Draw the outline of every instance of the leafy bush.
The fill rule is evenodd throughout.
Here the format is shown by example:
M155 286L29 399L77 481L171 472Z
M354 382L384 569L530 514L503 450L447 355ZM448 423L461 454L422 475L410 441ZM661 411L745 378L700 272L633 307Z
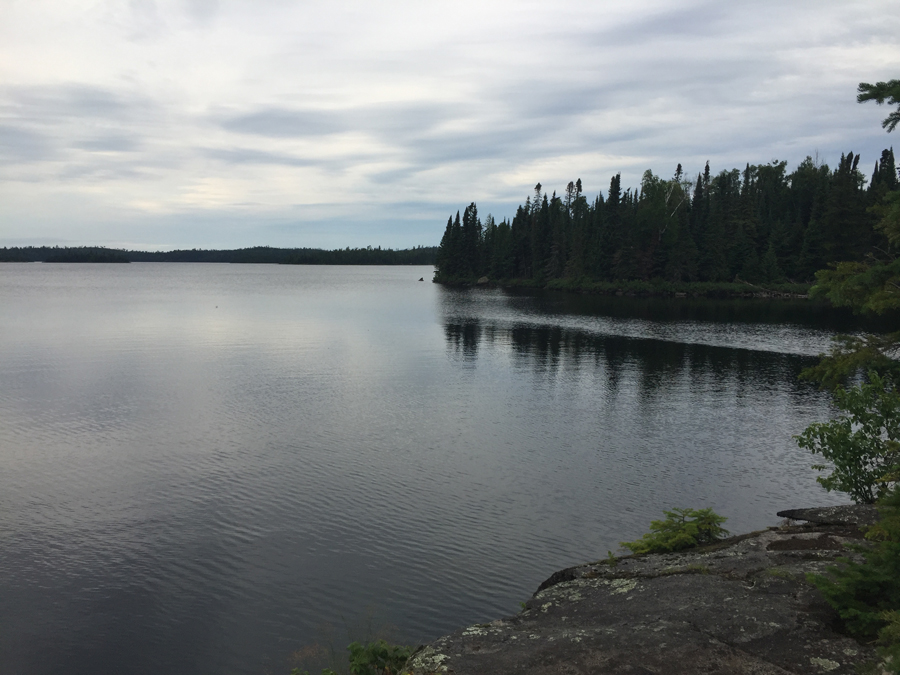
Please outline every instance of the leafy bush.
M349 652L349 672L353 675L398 675L413 651L411 647L392 645L383 640L379 640L363 644L356 642L351 643L347 648ZM291 671L291 675L309 675L308 671L300 671L299 667ZM337 671L327 668L322 671L322 675L338 675Z
M365 645L354 642L347 647L350 652L350 672L354 675L394 675L402 669L412 652L411 647L391 645L383 640L379 640Z
M891 611L883 612L882 617L887 624L879 631L878 647L878 651L883 660L883 664L889 672L900 673L900 611Z
M857 637L870 639L878 636L881 656L886 659L885 665L893 672L900 673L900 584L900 489L894 489L880 502L881 519L865 535L873 543L869 546L855 545L849 547L865 556L865 562L859 563L846 558L840 559L841 566L828 567L828 576L808 574L807 579L821 590L829 604L836 609L848 631Z
M848 389L838 387L834 393L836 406L847 414L825 423L814 423L795 439L799 446L821 455L832 464L813 465L816 470L834 469L830 475L817 477L817 481L829 491L835 490L845 492L857 503L873 503L890 489L891 485L898 480L900 471L900 394L889 376L882 377L872 370L869 374L870 382Z
M666 520L651 521L650 530L641 539L631 542L621 542L621 546L635 554L672 552L713 542L728 535L728 531L719 526L728 519L718 515L709 508L696 510L676 508L665 512Z

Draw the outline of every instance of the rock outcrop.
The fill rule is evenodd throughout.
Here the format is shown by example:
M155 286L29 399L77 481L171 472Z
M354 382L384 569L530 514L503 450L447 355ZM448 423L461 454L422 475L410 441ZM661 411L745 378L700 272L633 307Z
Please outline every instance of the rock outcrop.
M515 674L727 674L782 675L787 673L852 675L860 663L876 660L874 649L840 633L836 614L804 576L808 573L821 573L839 557L849 555L843 545L863 539L860 526L874 522L877 514L872 507L853 506L788 511L778 514L808 524L786 524L684 552L625 557L612 564L606 560L558 571L542 584L518 615L462 629L416 651L407 667L416 675L451 673L458 675Z

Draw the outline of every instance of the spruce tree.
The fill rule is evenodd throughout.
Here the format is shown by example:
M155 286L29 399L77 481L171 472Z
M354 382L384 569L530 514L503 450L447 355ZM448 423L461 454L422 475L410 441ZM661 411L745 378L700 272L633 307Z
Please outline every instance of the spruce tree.
M449 278L455 276L453 265L454 256L452 238L452 229L453 225L451 216L448 220L446 228L438 248L435 261L436 275L439 278Z

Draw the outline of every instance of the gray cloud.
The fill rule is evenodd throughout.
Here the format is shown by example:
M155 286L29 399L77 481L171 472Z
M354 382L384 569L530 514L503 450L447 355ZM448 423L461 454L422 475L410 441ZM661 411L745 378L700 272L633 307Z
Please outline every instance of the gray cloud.
M52 143L44 135L19 126L7 125L0 125L0 157L4 163L14 164L19 163L33 163L50 159L53 155Z
M73 147L85 150L97 152L133 152L139 149L141 145L139 141L133 137L115 133L111 134L100 135L74 142Z
M221 7L219 0L185 0L185 6L188 14L198 26L207 26L215 20L219 14Z
M207 149L203 151L207 157L231 164L266 164L288 166L314 166L321 163L313 160L295 157L283 153L269 152L250 149L234 148L236 149Z
M710 37L720 37L732 27L733 8L718 2L679 3L678 8L668 8L664 11L648 14L638 13L625 24L612 27L604 27L582 34L581 40L590 40L592 44L619 45L652 44L663 38L667 40L678 40L689 39L693 41Z
M455 105L450 107L417 102L409 104L383 104L372 106L358 107L348 111L348 118L354 128L365 129L388 136L403 136L426 133L438 125L452 119L462 111L466 110L469 106Z
M228 116L220 115L212 117L223 128L236 133L257 135L275 138L298 138L354 131L362 131L386 135L420 132L448 118L449 114L438 106L415 103L407 105L385 104L358 106L335 110L313 109L264 108L251 112Z
M145 97L128 96L110 89L76 84L66 84L59 86L30 86L4 87L0 93L0 110L6 115L11 115L37 123L44 124L65 119L87 119L120 121L134 117L138 113L145 115L151 112L155 106Z
M255 112L228 117L218 122L225 129L236 133L257 135L278 138L318 136L325 134L332 134L347 129L346 124L342 122L340 113L329 113L325 111L278 109L262 109Z
M8 180L17 178L16 165L28 165L32 170L22 177L32 183L39 181L33 170L42 162L46 163L44 183L77 181L95 183L147 180L155 169L172 165L172 156L145 153L146 138L158 124L159 106L142 95L79 84L67 84L59 86L24 86L0 88L0 120L7 120L6 124L0 125L0 156L3 160L3 177Z
M646 167L668 177L680 161L691 175L709 158L715 171L780 158L795 164L818 150L831 163L851 148L871 162L893 140L879 129L884 110L854 103L855 83L896 77L900 67L900 8L874 0L726 3L698 0L677 6L644 0L631 7L566 0L553 15L529 13L514 3L371 3L277 0L247 4L216 0L132 0L130 4L111 3L103 21L73 15L50 22L39 2L23 14L30 20L5 32L12 85L0 86L0 214L9 240L34 232L37 220L77 241L73 211L85 214L81 222L108 220L120 240L155 242L149 222L181 223L188 235L194 222L197 239L180 243L207 246L213 222L230 222L235 245L287 243L263 238L296 236L296 245L403 245L389 233L390 223L413 243L429 243L416 231L438 238L447 213L474 200L498 217L510 214L538 180L551 191L580 176L589 190L606 187L616 171L633 187ZM65 21L81 21L78 35L60 30ZM50 68L34 57L33 42L46 63L64 64Z

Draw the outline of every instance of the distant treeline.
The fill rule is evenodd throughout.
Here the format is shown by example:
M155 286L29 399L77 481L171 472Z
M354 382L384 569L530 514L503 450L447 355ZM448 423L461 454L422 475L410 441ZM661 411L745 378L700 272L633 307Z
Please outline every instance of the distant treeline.
M695 181L684 177L680 163L671 179L665 180L646 170L639 188L622 190L620 173L612 177L606 198L600 193L591 203L583 193L581 181L570 182L562 196L544 193L540 183L510 221L497 222L489 215L482 224L474 202L449 220L437 254L436 282L470 282L485 275L492 280L525 280L542 285L588 286L599 283L663 281L667 283L743 281L764 284L802 283L812 280L815 272L835 261L863 259L866 255L889 249L884 235L873 227L878 218L868 209L899 183L892 149L883 151L869 182L858 168L860 157L849 152L834 170L808 157L790 174L781 161L711 174L708 162Z
M420 247L398 250L367 247L355 249L350 248L331 250L304 248L283 248L257 247L228 250L209 250L199 249L152 252L111 249L100 247L16 247L0 249L0 262L196 262L349 265L433 265L438 247Z
M74 247L70 248L58 249L51 253L43 262L51 262L106 263L129 263L130 261L123 251L98 247Z

